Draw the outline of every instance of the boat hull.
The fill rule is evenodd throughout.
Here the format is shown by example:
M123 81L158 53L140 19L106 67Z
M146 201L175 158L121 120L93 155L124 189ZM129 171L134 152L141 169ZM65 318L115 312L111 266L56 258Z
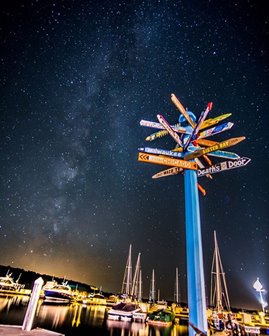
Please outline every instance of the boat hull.
M139 307L133 304L127 304L123 302L122 302L109 309L107 315L107 319L111 320L124 321L131 322L133 319L133 315L136 313L140 312L141 310Z
M69 303L73 300L73 296L69 293L62 292L56 291L52 290L46 290L44 291L45 299L44 301L46 302L55 303Z

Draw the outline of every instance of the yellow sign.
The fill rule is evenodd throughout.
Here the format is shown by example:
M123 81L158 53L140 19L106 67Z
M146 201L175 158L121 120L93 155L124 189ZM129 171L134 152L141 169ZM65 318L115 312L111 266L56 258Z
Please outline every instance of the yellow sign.
M202 124L201 128L199 129L201 130L208 127L212 126L229 117L230 115L231 117L231 113L226 113L228 114L224 114L214 118L205 120Z
M197 164L194 162L171 158L162 156L149 154L145 153L139 152L138 157L138 161L139 161L156 164L164 165L182 168L187 169L197 170Z

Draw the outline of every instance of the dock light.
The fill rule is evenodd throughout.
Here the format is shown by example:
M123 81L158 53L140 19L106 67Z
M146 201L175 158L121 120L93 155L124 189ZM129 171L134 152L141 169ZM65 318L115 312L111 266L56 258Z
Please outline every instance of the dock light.
M267 305L267 304L264 300L263 296L263 292L265 292L265 288L264 290L263 287L258 277L257 280L254 282L253 287L258 293L259 291L260 297L260 301L262 308L263 313L265 312L265 308Z

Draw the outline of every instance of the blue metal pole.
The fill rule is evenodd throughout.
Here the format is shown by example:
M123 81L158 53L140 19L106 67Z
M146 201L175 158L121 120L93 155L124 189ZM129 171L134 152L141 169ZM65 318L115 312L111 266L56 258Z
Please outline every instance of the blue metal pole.
M207 332L207 322L206 309L205 290L204 273L203 260L202 245L201 232L200 219L199 198L197 184L197 173L193 170L185 170L184 176L185 196L185 206L186 228L187 267L188 302L189 312L189 321L202 331ZM189 328L189 335L194 336L195 332L192 328Z

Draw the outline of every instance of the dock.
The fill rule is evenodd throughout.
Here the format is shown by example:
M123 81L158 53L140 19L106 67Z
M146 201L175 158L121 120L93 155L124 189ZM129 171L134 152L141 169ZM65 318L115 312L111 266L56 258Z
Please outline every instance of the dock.
M22 326L12 325L0 325L0 336L47 336L64 336L64 334L40 328L35 328L29 331L23 330L22 331Z

